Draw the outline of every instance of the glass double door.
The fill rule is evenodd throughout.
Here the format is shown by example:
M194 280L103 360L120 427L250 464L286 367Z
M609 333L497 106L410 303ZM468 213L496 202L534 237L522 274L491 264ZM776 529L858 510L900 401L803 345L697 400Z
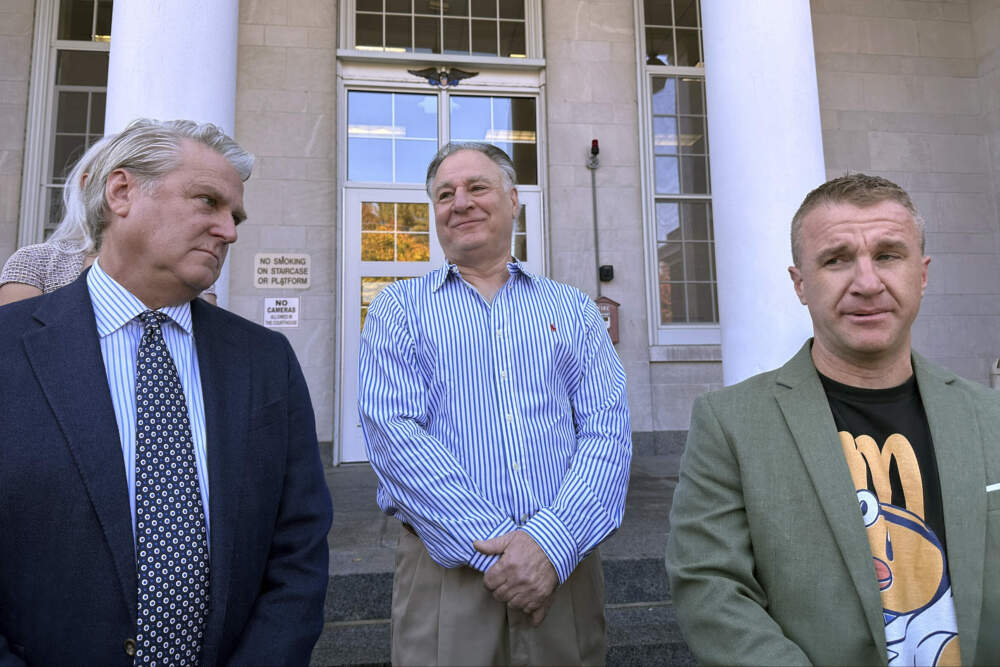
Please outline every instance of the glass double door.
M456 95L447 91L424 93L347 90L347 177L342 198L341 365L339 412L339 462L367 461L357 409L359 339L368 307L375 295L391 282L424 275L446 261L434 231L433 209L424 189L425 169L446 137L459 141L479 141L498 145L513 158L521 184L517 187L521 206L511 238L512 253L532 271L544 273L542 241L542 197L538 182L538 160L535 98L486 95Z

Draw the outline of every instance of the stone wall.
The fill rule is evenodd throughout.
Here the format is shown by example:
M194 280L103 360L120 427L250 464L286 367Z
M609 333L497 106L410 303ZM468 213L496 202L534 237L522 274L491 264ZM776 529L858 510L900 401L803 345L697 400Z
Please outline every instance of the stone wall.
M1000 263L997 251L997 220L991 139L984 130L984 112L998 108L996 82L989 79L997 61L987 49L975 46L980 42L997 44L995 10L987 12L986 3L977 3L980 13L989 13L995 25L990 36L965 1L942 2L881 0L813 0L812 11L826 163L830 178L854 170L884 175L908 190L927 223L927 252L932 258L928 289L914 332L914 345L921 352L967 377L986 383L989 361L1000 353Z
M239 241L231 253L230 309L254 321L263 322L263 297L300 297L299 328L282 329L291 342L302 365L315 409L319 441L332 442L335 400L334 357L337 258L336 253L335 90L336 2L332 0L241 0L235 138L258 157L255 172L246 187L245 204L250 218L239 227ZM307 253L311 255L311 287L307 290L259 289L254 287L254 255L259 252Z
M25 141L25 128L34 17L34 0L5 0L0 9L0 259L4 260L17 248L21 182Z

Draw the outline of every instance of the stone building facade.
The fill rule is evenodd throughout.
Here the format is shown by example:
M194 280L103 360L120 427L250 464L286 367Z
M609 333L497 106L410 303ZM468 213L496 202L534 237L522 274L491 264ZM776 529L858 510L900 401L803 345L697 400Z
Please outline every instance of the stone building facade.
M693 156L705 144L704 108L657 108L663 90L700 90L714 63L702 67L701 45L713 37L695 0L501 0L494 6L499 49L493 56L475 52L478 2L466 13L472 42L465 55L420 50L421 30L468 2L407 2L413 19L410 45L391 47L390 21L405 18L391 0L233 0L231 12L238 40L218 57L236 59L231 132L259 161L245 191L249 220L241 226L221 290L226 308L263 323L269 298L297 299L297 326L284 328L303 365L316 411L319 437L333 461L363 459L352 429L357 336L365 301L380 282L420 270L408 262L398 272L384 260L363 259L372 203L422 206L418 179L398 175L410 168L400 156L390 178L374 178L351 158L391 144L393 157L457 135L464 120L454 109L492 99L487 138L533 152L537 176L524 186L527 201L522 242L532 266L561 281L620 303L618 351L626 368L636 442L671 443L673 433L686 429L693 398L723 383L723 359L753 354L753 350L721 350L719 331L770 316L758 310L722 320L713 290L726 290L713 265L711 231L685 233L671 211L703 211L725 193L683 184L694 170L723 158ZM914 334L917 349L967 377L986 383L1000 347L1000 0L813 0L801 31L813 48L825 176L860 170L885 175L909 190L927 222L930 284ZM0 259L26 244L41 241L49 220L55 170L60 135L100 136L104 101L100 82L59 83L72 74L65 53L78 50L115 61L115 44L128 34L167 29L120 17L110 0L6 0L0 11ZM308 255L309 288L262 288L257 284L262 257ZM398 98L437 110L434 135L407 136L395 118L376 120L386 108L404 114ZM87 129L62 132L59 102L61 93L88 94ZM142 83L196 81L200 73L176 65L171 51L155 54L161 74ZM111 79L106 104L147 116L142 97ZM474 72L476 76L442 88L408 72L429 67ZM91 10L94 18L90 37L67 41L60 25ZM766 59L731 62L751 75L783 66L779 44ZM508 100L530 100L530 118L499 123ZM398 207L394 230L398 263L403 233L426 232L427 221L402 224ZM745 266L728 269L729 280L753 280L759 258L747 257ZM658 169L680 164L681 183L673 194ZM781 173L745 175L764 190L788 177ZM201 3L177 1L174 10L198 22ZM769 11L806 4L804 0L752 3ZM593 139L600 141L599 168L587 168ZM614 266L614 280L598 282L597 264ZM384 21L381 47L372 46L375 16ZM755 228L729 225L717 231L753 235ZM115 17L109 43L98 29ZM369 101L371 118L352 115ZM786 219L754 224L784 225Z

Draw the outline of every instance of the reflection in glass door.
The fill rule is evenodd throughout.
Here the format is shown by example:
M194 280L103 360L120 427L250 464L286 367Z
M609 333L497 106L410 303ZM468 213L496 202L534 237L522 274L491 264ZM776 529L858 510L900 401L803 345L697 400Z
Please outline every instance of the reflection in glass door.
M393 281L421 276L442 265L445 259L433 231L433 210L424 191L426 168L440 146L449 140L486 142L499 146L512 157L518 174L521 208L512 233L512 254L534 272L543 273L542 230L542 200L538 180L536 98L465 94L455 95L445 89L431 94L389 91L347 90L347 166L343 203L341 372L339 425L340 462L367 460L356 405L359 338L368 307L375 295Z

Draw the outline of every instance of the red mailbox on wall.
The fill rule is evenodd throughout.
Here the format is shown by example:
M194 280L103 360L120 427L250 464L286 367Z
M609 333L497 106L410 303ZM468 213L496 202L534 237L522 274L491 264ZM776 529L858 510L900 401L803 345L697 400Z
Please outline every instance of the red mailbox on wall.
M601 315L604 321L613 344L617 344L619 340L619 303L605 296L601 296L595 300Z

